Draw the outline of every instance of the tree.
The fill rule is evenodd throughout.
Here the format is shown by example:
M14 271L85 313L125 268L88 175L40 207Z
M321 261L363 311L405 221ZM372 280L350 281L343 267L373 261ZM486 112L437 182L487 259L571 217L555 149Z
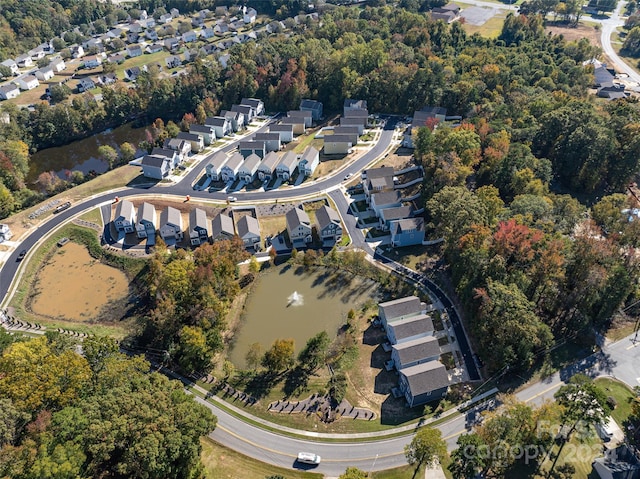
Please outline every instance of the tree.
M259 272L260 270L260 264L257 259L254 255L252 255L249 261L249 268L250 272L255 274Z
M120 356L118 345L114 339L107 337L90 336L82 342L83 354L95 377L106 367L107 361L112 358Z
M405 446L405 455L407 460L410 465L416 464L416 468L414 472L414 476L418 469L423 465L430 466L440 463L447 455L447 449L445 441L443 440L441 431L432 427L427 426L420 429L409 444Z
M454 479L465 479L472 478L485 469L486 465L486 458L484 453L486 446L481 437L474 433L469 434L464 434L459 437L457 441L458 448L451 453L451 462L448 467Z
M290 368L294 362L294 339L276 339L269 350L266 351L262 360L262 365L271 371L278 372Z
M0 218L5 218L9 216L14 210L15 206L15 201L13 196L8 188L0 181Z
M359 469L355 467L348 467L344 473L340 475L338 479L366 479L370 476L366 472Z
M70 88L65 84L60 84L58 85L52 85L50 88L50 95L52 103L59 103L65 100L70 96L72 92Z
M120 146L120 155L123 161L123 162L127 163L135 158L136 151L137 151L135 147L130 143L128 142L123 142Z
M343 372L337 372L331 376L328 384L329 388L329 394L335 404L338 405L340 404L346 395L347 388L348 384L346 374Z
M569 383L563 386L556 392L555 397L556 401L563 407L562 417L563 423L571 425L566 437L567 441L580 423L593 426L606 420L610 412L610 408L607 403L606 393L587 376L582 374L577 374L570 379Z
M298 361L303 368L309 371L313 372L323 363L331 341L326 331L322 331L308 340L305 346L298 356Z
M113 168L118 157L116 150L112 147L108 145L101 145L98 149L99 156L108 163L109 169L113 169Z
M245 360L248 368L254 370L261 364L262 356L262 347L260 343L256 342L251 344L245 356Z
M176 359L181 368L190 373L195 371L206 372L211 368L211 363L214 353L208 343L207 336L201 327L193 326L184 326L180 331L179 338L179 342Z

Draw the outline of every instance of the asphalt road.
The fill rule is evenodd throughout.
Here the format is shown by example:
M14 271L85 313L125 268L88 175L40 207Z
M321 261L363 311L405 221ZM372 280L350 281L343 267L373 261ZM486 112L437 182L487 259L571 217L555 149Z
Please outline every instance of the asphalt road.
M613 48L611 42L611 37L617 28L624 25L624 20L620 16L620 12L625 8L627 1L620 1L611 16L605 20L599 20L602 26L601 33L601 42L604 54L608 56L612 60L619 71L629 75L629 80L637 82L640 86L640 75L632 68L625 63L618 55Z

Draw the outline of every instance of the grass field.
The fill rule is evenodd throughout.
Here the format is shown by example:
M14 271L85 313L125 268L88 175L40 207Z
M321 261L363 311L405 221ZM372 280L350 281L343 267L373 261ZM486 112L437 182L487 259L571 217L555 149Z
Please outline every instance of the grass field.
M481 25L472 25L467 23L463 24L463 29L470 35L477 33L484 37L491 38L497 38L501 32L507 12L506 11L502 11L491 18L488 21Z
M635 395L631 389L622 382L609 378L599 378L595 380L596 384L604 389L608 397L611 396L615 399L617 404L611 415L619 426L624 429L624 423L628 418L631 415L632 409L631 405Z

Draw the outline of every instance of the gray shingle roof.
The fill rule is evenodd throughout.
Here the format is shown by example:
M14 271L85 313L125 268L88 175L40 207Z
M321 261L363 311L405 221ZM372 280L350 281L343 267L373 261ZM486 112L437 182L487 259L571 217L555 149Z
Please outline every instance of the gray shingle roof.
M127 200L121 200L116 207L115 218L121 217L127 219L131 219L134 213L134 208L133 203Z
M392 321L395 318L406 316L419 314L425 307L418 297L414 296L407 296L409 297L400 298L395 300L379 303L379 310L384 313L385 317L388 321Z
M229 236L233 236L235 233L233 221L231 217L225 214L220 213L212 221L212 237L217 237L223 235Z
M429 336L397 344L392 346L393 350L397 351L397 354L400 361L400 366L428 358L434 357L440 355L440 347L438 343L438 339L434 336Z
M340 217L337 212L333 209L325 205L316 210L316 219L321 230L332 223L340 226Z
M195 208L190 211L189 216L189 226L191 231L193 231L197 228L207 230L207 218L206 213L203 209L199 208Z
M406 317L403 319L399 319L388 322L388 327L392 328L395 334L396 341L398 342L416 335L432 331L434 330L433 326L433 322L430 316L423 314L418 314L418 315Z
M311 224L309 216L303 209L299 207L295 207L290 210L286 213L286 217L287 225L292 229L293 229L302 224L310 228Z
M446 369L443 364L435 360L406 368L401 370L400 374L404 375L406 379L412 394L415 397L427 392L436 390L448 386L450 383Z
M259 224L258 220L251 216L245 214L237 223L237 228L239 236L243 238L250 233L255 235L260 236L260 231Z

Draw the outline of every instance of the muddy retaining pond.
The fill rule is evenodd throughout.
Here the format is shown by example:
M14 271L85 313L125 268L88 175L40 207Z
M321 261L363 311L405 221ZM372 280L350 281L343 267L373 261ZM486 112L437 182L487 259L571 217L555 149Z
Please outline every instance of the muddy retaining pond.
M334 339L339 327L344 324L350 309L356 310L371 298L377 298L378 287L376 283L353 275L322 268L308 272L294 266L284 265L262 272L247 301L241 322L235 334L230 352L230 359L238 368L246 367L245 357L250 345L257 342L261 344L263 351L267 350L276 339L294 339L296 353L302 349L309 338L324 330Z

